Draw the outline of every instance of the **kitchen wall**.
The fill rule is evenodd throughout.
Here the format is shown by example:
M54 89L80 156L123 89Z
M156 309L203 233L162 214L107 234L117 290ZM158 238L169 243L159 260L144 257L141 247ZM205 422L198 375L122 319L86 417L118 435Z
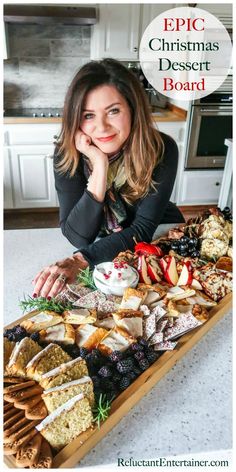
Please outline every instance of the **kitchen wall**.
M9 24L8 29L10 59L4 61L4 108L62 107L66 91L70 82L78 69L90 59L90 41L91 29L87 26L37 25Z

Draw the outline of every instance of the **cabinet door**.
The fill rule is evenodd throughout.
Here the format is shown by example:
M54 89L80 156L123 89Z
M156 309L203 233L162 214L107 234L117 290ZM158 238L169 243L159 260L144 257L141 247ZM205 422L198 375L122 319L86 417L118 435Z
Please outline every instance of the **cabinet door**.
M10 161L9 154L9 150L6 148L4 148L4 209L12 209L13 207L12 183L12 177Z
M140 11L140 4L99 4L99 20L98 24L94 26L91 41L91 59L99 59L107 57L124 60L138 60L139 33Z
M167 10L174 8L175 4L162 4L155 3L151 4L143 4L142 6L141 31L141 37L149 23L155 18L162 13Z
M217 204L220 192L222 179L223 175L223 171L213 171L187 171L183 173L182 181L180 187L180 195L178 203L180 205L184 204L188 205L211 204Z
M57 206L56 193L54 186L53 161L50 156L53 154L53 146L15 146L9 148L10 158L12 171L13 193L13 198L14 208L52 207Z

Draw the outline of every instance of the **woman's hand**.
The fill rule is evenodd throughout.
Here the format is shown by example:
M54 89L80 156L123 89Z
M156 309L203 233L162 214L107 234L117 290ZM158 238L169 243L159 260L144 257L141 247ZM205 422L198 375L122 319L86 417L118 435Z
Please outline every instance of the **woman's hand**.
M79 269L84 269L89 265L87 261L83 258L82 254L78 252L73 256L62 260L50 265L46 267L38 273L32 283L35 284L34 292L33 296L36 297L40 296L50 298L55 297L64 287L66 283L70 283L74 282L79 271Z
M109 164L108 157L105 153L104 153L97 147L93 144L91 138L80 130L78 130L75 135L75 145L77 150L83 154L88 157L92 165L93 169L95 165L99 165L104 164L107 168Z

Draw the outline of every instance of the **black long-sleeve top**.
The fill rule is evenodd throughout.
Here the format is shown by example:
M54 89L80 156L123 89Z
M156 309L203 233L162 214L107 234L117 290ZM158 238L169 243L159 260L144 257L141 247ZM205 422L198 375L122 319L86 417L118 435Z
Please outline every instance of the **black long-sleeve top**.
M157 227L160 223L176 223L185 221L175 205L169 201L175 181L178 161L178 149L174 140L165 134L161 133L165 148L163 158L153 171L153 179L157 184L155 191L152 187L146 197L135 201L132 206L124 202L127 212L127 220L121 224L124 229L106 236L96 241L104 216L104 202L98 202L87 189L87 180L84 173L83 159L80 159L77 171L72 178L67 174L60 174L54 165L55 183L60 206L60 224L62 232L72 245L78 249L92 266L101 262L112 260L120 252L129 249L133 250L136 241L143 241L150 242ZM55 153L54 163L58 162L58 157Z

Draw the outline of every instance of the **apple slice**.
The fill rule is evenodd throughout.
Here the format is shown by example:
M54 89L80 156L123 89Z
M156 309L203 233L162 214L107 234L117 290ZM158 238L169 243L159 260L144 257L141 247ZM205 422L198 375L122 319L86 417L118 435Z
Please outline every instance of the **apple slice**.
M167 265L168 265L166 260L163 258L162 257L159 261L161 269L162 269L163 274L165 273L167 269Z
M147 266L147 270L148 274L153 282L157 282L161 281L161 278L158 272L159 271L160 273L160 267L155 256L149 256L146 260Z
M203 288L199 281L193 278L191 285L193 288L199 290L203 290Z
M191 266L190 266L186 263L184 263L179 279L177 283L178 286L182 286L191 285L193 279L192 275Z
M165 270L164 276L167 282L174 286L177 285L178 279L179 279L176 267L176 262L174 257L172 256L169 261L167 267L166 272Z
M139 281L142 283L148 284L152 284L152 281L148 274L147 269L147 265L144 254L143 256L139 256L138 261L138 268L137 268L139 275Z

